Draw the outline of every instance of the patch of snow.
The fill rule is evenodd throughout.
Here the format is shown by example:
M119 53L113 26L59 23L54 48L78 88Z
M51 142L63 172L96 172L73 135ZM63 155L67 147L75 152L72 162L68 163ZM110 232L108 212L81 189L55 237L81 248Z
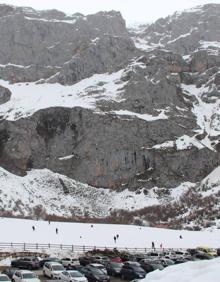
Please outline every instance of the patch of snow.
M199 148L197 149L201 149L205 147L197 140L193 137L187 136L188 135L184 135L180 137L175 141L175 143L177 150L183 150L189 148L193 146Z
M46 84L26 83L21 83L11 84L5 80L0 80L1 85L9 89L12 93L11 99L6 103L0 106L0 115L9 120L15 120L32 115L32 114L41 109L53 107L65 107L70 108L79 107L91 109L96 109L96 102L102 100L108 100L121 101L120 95L124 86L125 86L127 82L122 82L120 79L124 71L123 69L117 72L110 74L96 74L77 83L71 86L66 86L58 84L59 83L53 84L44 83Z
M185 34L183 34L176 38L167 42L167 44L170 44L175 42L182 38L183 38L187 37L191 35L191 32Z
M120 110L112 112L116 114L116 115L129 116L136 117L140 119L142 119L146 121L150 122L158 120L165 120L169 118L166 114L166 109L162 109L158 116L153 116L149 114L140 114L133 112L125 110Z
M58 23L63 23L74 24L76 23L76 19L66 20L64 20L50 19L51 20L42 18L36 18L24 16L26 17L24 18L30 21L39 21L43 22Z
M213 170L207 177L202 180L201 185L204 186L204 185L209 188L215 187L216 186L220 186L220 166L219 166Z
M137 49L139 49L143 51L151 51L157 48L160 48L165 46L162 44L158 44L152 43L148 44L150 43L144 39L137 37L133 38L132 38Z
M200 133L206 133L206 137L202 140L199 142L211 150L214 150L211 143L209 136L216 136L220 135L220 128L216 125L220 124L218 122L218 116L215 115L220 111L220 100L215 101L212 103L207 103L202 100L203 93L204 94L209 92L209 87L205 86L198 88L197 89L195 85L191 85L181 84L181 86L185 94L192 96L194 96L196 100L193 104L193 108L192 111L195 115L197 119L197 123L200 128Z
M219 48L220 48L220 42L218 41L201 41L203 40L199 41L199 45L200 44L202 48L206 49L210 47Z
M170 148L176 148L176 150L184 150L192 147L193 146L198 148L199 149L205 148L204 147L204 145L194 137L186 136L188 135L184 135L180 137L179 137L174 141L167 141L163 143L155 145L150 149L160 149L164 150Z
M4 65L0 64L0 67L5 68L9 66L21 68L29 68L33 65L30 65L26 66L20 65L9 63Z
M171 195L170 195L173 201L178 201L182 195L186 193L186 192L193 187L195 187L196 184L191 182L185 182L181 184L178 187L170 189L170 191Z
M68 160L73 158L74 156L75 155L71 155L67 156L58 158L60 160Z
M162 149L173 148L175 143L173 142L175 141L166 141L166 142L159 144L153 146L152 149Z

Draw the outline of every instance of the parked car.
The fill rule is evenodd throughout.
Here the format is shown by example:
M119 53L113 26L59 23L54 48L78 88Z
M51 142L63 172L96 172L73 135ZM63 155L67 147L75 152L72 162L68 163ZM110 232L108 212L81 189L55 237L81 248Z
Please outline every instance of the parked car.
M40 282L40 280L36 275L36 274L30 271L26 270L17 270L14 274L12 278L12 282Z
M7 275L5 274L0 273L0 281L3 282L7 282L11 281Z
M166 267L174 264L174 261L170 259L166 258L160 258L159 261L162 265L164 267Z
M41 267L43 267L44 263L47 262L54 262L61 263L61 260L55 257L47 257L39 261L40 268Z
M145 259L141 261L140 262L141 267L145 270L146 273L148 273L158 269L161 270L165 269L164 268L160 261L148 259Z
M195 249L199 251L200 251L208 255L208 256L212 256L213 257L217 256L217 251L214 249L209 248L205 246L200 246Z
M43 267L43 272L44 276L48 277L53 279L53 278L57 279L59 278L59 274L64 271L65 271L65 269L62 264L55 262L46 262Z
M220 256L220 248L218 248L217 251L217 256Z
M62 279L63 281L72 282L86 282L88 281L86 277L80 272L76 270L70 270L68 271L64 271L59 274L59 279Z
M141 267L139 263L135 262L125 262L121 270L121 278L124 280L131 280L135 279L144 278L146 274L145 270Z
M92 261L91 257L87 256L81 256L83 257L79 257L79 261L81 265L85 266L91 263Z
M107 275L102 271L96 268L88 266L86 266L83 270L83 274L85 275L89 282L109 282L110 280L109 276Z
M79 260L76 258L65 258L61 259L61 264L65 267L70 268L74 265L78 265L79 264Z
M122 259L119 257L111 257L110 260L110 262L122 263Z
M110 261L110 259L106 256L91 256L90 260L91 258L91 263L96 263L103 264L104 265Z
M16 270L17 272L18 268L10 267L5 268L2 272L2 274L3 274L7 275L11 280L12 278L12 277Z
M73 265L71 268L71 270L76 270L82 273L83 273L83 270L85 266L78 264L80 265Z
M101 265L103 264L97 263L92 263L88 265L90 266L90 267L98 269L102 271L106 274L107 274L107 270L106 270L105 266Z
M110 263L106 264L106 267L108 275L115 276L120 276L120 273L123 266L123 263L119 262L108 262Z
M211 256L202 252L197 252L199 253L196 253L193 257L200 260L208 260L213 258L213 256Z
M14 267L25 269L29 269L30 270L34 269L38 269L40 268L39 261L36 257L21 257L21 258L14 260L11 262L11 266Z

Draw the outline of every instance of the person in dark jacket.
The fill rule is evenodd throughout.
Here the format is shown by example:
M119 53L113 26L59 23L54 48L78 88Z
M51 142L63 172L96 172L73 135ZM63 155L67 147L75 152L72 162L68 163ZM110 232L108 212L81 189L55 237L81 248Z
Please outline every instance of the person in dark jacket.
M152 240L152 249L155 249L155 244Z

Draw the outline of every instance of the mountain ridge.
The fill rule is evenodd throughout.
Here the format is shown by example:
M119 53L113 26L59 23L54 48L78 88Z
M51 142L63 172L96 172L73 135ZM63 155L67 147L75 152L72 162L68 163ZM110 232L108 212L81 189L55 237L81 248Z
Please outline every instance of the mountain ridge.
M135 33L126 29L125 22L118 12L102 12L88 16L78 15L67 17L57 11L37 12L18 8L8 8L9 16L2 16L8 6L0 5L0 35L4 40L0 41L0 97L4 97L0 109L0 166L12 173L25 177L29 174L29 170L38 170L39 175L45 169L49 169L51 175L59 174L70 181L77 181L79 187L84 187L82 183L87 183L90 191L103 188L116 194L124 203L117 207L113 203L116 196L112 198L111 203L105 202L106 206L110 205L111 214L103 204L104 215L111 220L115 217L132 224L135 218L146 223L157 224L161 222L175 226L179 224L190 227L190 221L201 228L203 224L196 221L191 214L181 218L187 209L195 210L190 204L191 198L195 196L194 207L203 210L208 207L216 211L216 218L219 213L217 192L204 200L200 190L204 188L202 181L220 165L219 137L220 133L220 90L219 86L220 58L220 39L218 33L220 25L220 5L205 5L198 8L161 19ZM168 195L180 190L184 197L173 202ZM128 202L132 198L134 212L124 204ZM163 214L166 208L169 213L163 220L156 214ZM89 211L95 218L101 214ZM148 194L152 195L152 202L147 200ZM64 188L63 199L68 191ZM1 93L8 91L6 97ZM74 193L71 200L78 196ZM62 190L62 184L56 184ZM127 196L120 196L123 191ZM140 193L142 198L138 200ZM212 215L208 214L208 220Z

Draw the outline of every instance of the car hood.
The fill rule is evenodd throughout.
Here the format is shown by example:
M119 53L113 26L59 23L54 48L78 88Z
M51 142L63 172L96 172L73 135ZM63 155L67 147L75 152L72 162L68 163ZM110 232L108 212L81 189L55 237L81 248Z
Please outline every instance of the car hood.
M23 282L41 282L40 279L36 278L32 278L28 279L24 279Z
M52 273L56 275L58 275L64 271L65 270L53 270Z
M87 278L85 277L76 277L69 280L73 281L82 282L88 281L87 280Z

